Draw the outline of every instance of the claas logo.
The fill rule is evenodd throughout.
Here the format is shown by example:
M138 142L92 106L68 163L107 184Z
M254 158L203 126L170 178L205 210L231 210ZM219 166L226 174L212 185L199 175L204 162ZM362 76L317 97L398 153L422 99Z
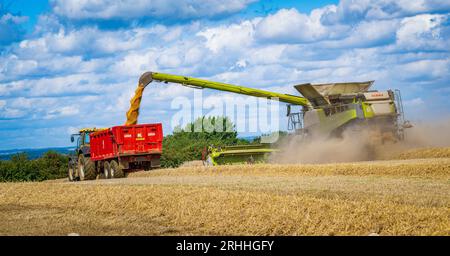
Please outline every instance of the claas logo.
M372 93L371 96L374 97L380 97L385 95L382 93Z

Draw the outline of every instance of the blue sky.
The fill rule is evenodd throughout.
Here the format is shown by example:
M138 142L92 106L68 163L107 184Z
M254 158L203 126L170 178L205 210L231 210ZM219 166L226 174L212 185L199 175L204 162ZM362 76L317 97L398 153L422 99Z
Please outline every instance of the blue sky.
M128 103L140 74L149 70L193 76L295 94L292 85L305 82L327 82L375 80L375 89L397 88L402 91L406 113L412 121L423 122L435 118L449 117L450 111L450 53L450 2L442 0L382 0L341 1L209 0L134 0L113 1L109 0L13 0L0 0L0 149L48 147L69 145L69 134L82 127L105 127L123 124ZM166 134L171 132L170 120L175 110L171 109L171 99L180 96L192 98L194 89L173 85L155 85L145 91L140 119L141 123L162 121ZM205 90L204 97L227 97L226 93Z

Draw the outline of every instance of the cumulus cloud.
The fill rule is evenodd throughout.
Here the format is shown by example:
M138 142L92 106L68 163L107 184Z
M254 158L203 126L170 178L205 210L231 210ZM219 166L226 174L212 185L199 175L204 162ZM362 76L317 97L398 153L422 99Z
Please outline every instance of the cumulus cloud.
M204 37L206 41L205 45L212 51L216 53L223 49L228 50L238 50L244 47L248 47L252 44L254 31L254 26L259 22L259 18L254 20L248 20L243 22L239 24L235 24L227 26L218 26L220 27L209 28L197 33L197 35Z
M328 9L321 19L324 24L347 23L354 23L363 20L369 20L390 19L414 15L424 13L445 12L450 10L450 2L439 0L417 0L413 1L407 0L361 0L357 1L351 0L341 0L336 9Z
M370 47L389 44L395 41L396 37L396 34L399 22L399 21L395 19L393 20L369 21L363 21L358 24L352 28L348 30L347 36L341 39L337 40L330 40L323 42L321 46L327 48L346 48L355 47L361 48L366 47Z
M153 32L151 31L132 30L102 31L94 27L86 27L75 30L60 29L57 33L47 33L40 37L40 38L22 41L19 46L23 52L38 53L42 54L51 52L56 53L64 53L69 55L84 54L91 56L98 56L98 55L115 53L136 48L143 43L144 38Z
M416 107L424 105L425 103L423 99L419 97L420 98L416 98L409 100L405 101L404 104L405 106L410 107Z
M395 39L395 35L399 22L397 19L376 21L362 21L352 26L344 24L335 23L331 24L324 24L323 17L331 11L336 11L337 6L331 5L325 7L313 10L309 15L301 13L295 9L283 9L263 19L256 24L255 36L260 42L298 44L301 43L315 43L325 41L322 48L372 47L372 46L391 43Z
M15 15L4 10L0 2L0 47L11 44L11 43L16 42L23 38L24 31L21 26L24 22L28 21L28 17L25 16Z
M408 81L414 81L433 80L438 79L447 78L450 71L450 59L446 59L430 60L420 60L404 64L398 65L394 70L395 75L399 78Z
M44 119L53 119L59 117L71 116L75 115L79 113L79 110L77 106L71 105L73 106L66 106L55 109L50 109L44 117Z
M256 27L257 32L257 37L263 40L267 40L271 42L280 43L296 43L313 42L328 38L334 38L342 36L341 34L344 28L340 26L327 27L322 25L321 20L322 14L327 11L335 9L335 6L328 6L323 8L313 10L310 15L304 14L295 9L283 9L261 20Z
M162 18L172 20L222 16L238 12L243 9L249 4L256 0L229 0L225 1L219 0L211 0L207 1L195 0L124 0L120 1L110 0L51 0L53 10L56 14L73 20L92 19L98 19L102 20L111 19L139 19L148 17L161 19Z
M450 49L450 34L449 36L450 28L448 22L450 15L438 15L425 14L404 18L401 22L400 26L396 33L397 43L398 47L404 50L446 50Z

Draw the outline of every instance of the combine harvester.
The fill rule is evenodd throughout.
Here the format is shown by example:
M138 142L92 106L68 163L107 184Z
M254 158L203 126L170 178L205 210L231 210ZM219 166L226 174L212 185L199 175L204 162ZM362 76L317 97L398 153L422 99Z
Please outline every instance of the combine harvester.
M140 79L142 86L141 95L144 88L153 81L168 83L175 83L192 88L201 89L207 88L251 96L276 100L287 103L288 129L295 131L293 135L310 138L317 136L342 136L343 131L350 127L354 130L370 131L373 138L378 143L389 141L395 142L404 139L404 129L411 127L410 123L404 119L404 115L400 90L375 91L370 89L374 81L319 84L300 84L293 87L304 97L268 91L189 77L155 72L145 72ZM268 154L278 150L265 145L235 146L224 146L216 145L208 148L207 152L204 152L204 163L215 165L219 164L248 163L266 161ZM292 111L294 105L301 108L296 112ZM139 103L135 107L139 108Z

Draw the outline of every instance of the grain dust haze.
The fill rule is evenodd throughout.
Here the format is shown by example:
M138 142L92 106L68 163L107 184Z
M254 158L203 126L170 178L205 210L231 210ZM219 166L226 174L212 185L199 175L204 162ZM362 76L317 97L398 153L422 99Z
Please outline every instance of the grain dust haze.
M405 137L405 141L389 141L381 143L373 140L373 134L369 131L356 131L349 129L343 132L341 138L321 137L316 137L306 140L299 137L295 138L291 137L285 141L281 141L281 152L274 154L270 157L270 162L275 163L310 164L311 163L326 163L347 162L377 160L393 159L400 154L409 150L433 147L446 147L450 146L450 119L445 121L414 124L412 128L406 129Z

